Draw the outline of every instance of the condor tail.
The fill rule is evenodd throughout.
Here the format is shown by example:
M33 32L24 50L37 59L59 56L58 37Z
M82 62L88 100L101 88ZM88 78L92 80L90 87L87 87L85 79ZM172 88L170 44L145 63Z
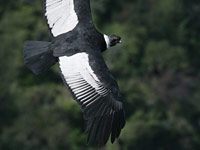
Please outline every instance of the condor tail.
M57 62L57 58L53 56L53 50L52 52L49 48L50 42L32 41L28 41L25 43L24 50L24 60L25 64L33 73L37 75L46 71Z

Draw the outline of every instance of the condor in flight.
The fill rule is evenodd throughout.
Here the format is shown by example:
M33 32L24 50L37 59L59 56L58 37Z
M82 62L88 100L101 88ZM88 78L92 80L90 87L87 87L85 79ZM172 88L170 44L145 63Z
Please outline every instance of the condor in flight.
M51 42L33 41L29 41L25 43L24 52L24 58L25 64L34 74L39 74L49 69L53 65L58 62L61 72L61 76L66 86L68 87L74 98L80 106L86 123L86 132L88 135L87 141L88 145L101 146L105 145L110 137L112 143L119 137L121 130L125 124L125 116L122 101L122 97L117 83L111 74L105 63L101 53L110 47L115 46L116 44L121 42L121 38L115 35L106 35L99 32L95 27L92 20L92 16L90 6L90 0L45 0L45 14L49 27L54 38Z

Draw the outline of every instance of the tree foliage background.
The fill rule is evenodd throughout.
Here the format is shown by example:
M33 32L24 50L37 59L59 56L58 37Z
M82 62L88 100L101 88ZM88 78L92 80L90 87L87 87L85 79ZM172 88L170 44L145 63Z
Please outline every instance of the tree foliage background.
M183 150L198 150L200 146L200 51L200 1L196 0L100 0L91 0L94 20L97 27L103 32L110 34L114 33L123 37L123 44L111 49L104 53L107 64L118 81L125 100L127 123L118 141L113 146L109 142L104 149L111 150ZM49 72L39 76L35 76L28 70L24 67L22 53L24 40L37 40L50 41L50 34L43 16L42 5L42 1L38 0L1 0L0 3L0 150L62 150L91 149L86 144L86 137L83 133L84 129L84 123L79 108L63 85L58 73L58 66L53 67Z

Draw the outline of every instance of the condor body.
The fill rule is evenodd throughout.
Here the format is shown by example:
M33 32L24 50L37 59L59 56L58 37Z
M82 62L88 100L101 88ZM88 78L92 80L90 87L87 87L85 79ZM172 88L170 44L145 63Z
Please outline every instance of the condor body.
M123 110L122 98L117 83L111 74L102 57L101 52L105 51L108 48L114 46L118 43L120 43L121 38L115 35L108 35L100 33L95 27L92 20L92 16L90 6L90 0L46 0L45 5L45 14L49 27L54 38L51 42L31 41L26 42L24 49L24 56L25 64L33 73L38 74L47 70L58 61L62 79L67 87L68 87L74 98L80 106L83 113L86 124L86 131L88 135L88 144L96 146L104 146L110 137L112 143L119 137L121 130L125 125L124 108Z

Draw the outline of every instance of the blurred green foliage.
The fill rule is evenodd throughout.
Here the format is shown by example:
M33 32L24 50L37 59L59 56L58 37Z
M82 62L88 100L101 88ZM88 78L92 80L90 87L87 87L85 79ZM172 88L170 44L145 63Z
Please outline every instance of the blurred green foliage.
M200 146L200 52L200 1L194 0L112 0L91 0L94 20L97 27L103 32L110 34L114 33L123 37L123 44L108 51L104 54L107 64L118 81L121 90L124 96L124 101L126 110L127 124L122 132L119 140L113 145L108 143L105 149L124 150L198 150ZM24 40L37 40L50 41L50 35L43 15L42 6L42 2L38 0L0 0L0 7L0 103L0 150L64 150L91 149L86 144L86 136L83 134L84 130L84 124L81 113L79 108L63 85L56 66L46 73L39 76L35 76L28 70L24 67L22 53Z

